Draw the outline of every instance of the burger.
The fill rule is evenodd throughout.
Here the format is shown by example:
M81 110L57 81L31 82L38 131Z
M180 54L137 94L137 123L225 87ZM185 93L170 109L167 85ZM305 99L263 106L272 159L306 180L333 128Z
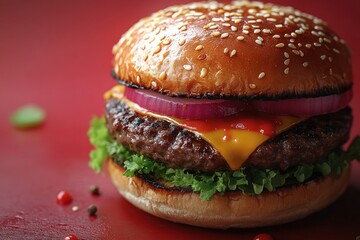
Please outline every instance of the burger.
M345 151L341 146L348 141L352 120L351 110L348 105L352 95L352 77L350 52L345 42L320 19L292 8L258 2L237 1L226 4L215 2L201 2L169 7L140 20L123 35L112 51L114 56L112 76L118 84L105 93L106 104L104 117L94 119L88 134L95 148L91 153L90 166L96 171L100 171L106 158L111 179L121 195L133 205L153 215L175 222L210 228L245 228L279 224L303 218L331 204L344 192L349 178L351 160L360 158L360 139L356 138Z

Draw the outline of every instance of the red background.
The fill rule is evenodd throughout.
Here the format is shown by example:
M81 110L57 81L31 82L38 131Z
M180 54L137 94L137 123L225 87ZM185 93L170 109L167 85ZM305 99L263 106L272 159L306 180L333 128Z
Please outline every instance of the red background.
M36 0L28 1L0 0L0 239L62 239L71 233L83 239L217 239L225 237L231 239L252 239L257 233L268 232L278 239L353 239L360 234L360 163L354 163L351 180L348 190L334 205L304 220L280 226L246 230L210 230L171 223L151 216L133 207L120 196L112 185L106 173L97 175L87 167L88 153L91 148L86 135L90 120L93 115L100 115L103 111L103 92L116 83L110 76L112 56L111 52L112 46L128 28L140 18L171 4L189 2L177 0L165 1L156 0L120 1L88 1L82 0L44 1ZM320 0L314 1L274 0L273 2L290 5L324 19L352 47L355 82L354 86L355 94L351 104L354 111L354 124L352 136L360 133L360 67L360 35L358 30L360 6L360 0ZM38 104L46 110L47 116L46 121L40 128L23 131L10 127L9 116L16 108L29 103ZM60 190L67 190L73 195L74 201L70 206L60 206L55 203L55 197ZM86 211L87 206L93 203L99 207L97 218L89 218ZM91 184L99 184L102 194L98 197L91 196L87 190ZM77 205L81 209L77 212L71 212L71 205Z

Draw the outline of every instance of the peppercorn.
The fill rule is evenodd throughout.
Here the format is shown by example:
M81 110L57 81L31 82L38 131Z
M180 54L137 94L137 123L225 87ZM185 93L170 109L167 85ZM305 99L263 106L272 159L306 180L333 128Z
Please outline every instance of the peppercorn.
M87 210L90 216L91 215L93 216L96 215L97 209L98 208L94 205L90 205Z
M90 187L90 191L92 195L100 195L99 187L95 185L91 185Z

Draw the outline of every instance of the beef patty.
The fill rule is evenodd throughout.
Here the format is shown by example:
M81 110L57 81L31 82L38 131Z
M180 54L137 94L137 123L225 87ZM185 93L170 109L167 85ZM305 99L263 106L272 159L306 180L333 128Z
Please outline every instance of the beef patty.
M106 104L106 117L107 125L111 137L129 149L174 168L185 168L191 170L197 170L205 172L210 172L230 169L228 165L220 153L207 142L199 136L190 131L166 121L143 115L134 111L121 101L116 99L109 99ZM313 163L320 160L323 155L343 144L348 138L352 120L351 108L346 108L335 113L311 117L263 143L250 155L245 164L261 168L273 168L284 170L302 163Z

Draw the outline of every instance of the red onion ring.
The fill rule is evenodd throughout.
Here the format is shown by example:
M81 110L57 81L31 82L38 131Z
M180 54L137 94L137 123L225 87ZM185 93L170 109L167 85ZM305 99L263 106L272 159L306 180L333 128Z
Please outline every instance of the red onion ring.
M272 100L268 101L254 100L222 100L183 98L171 97L154 92L150 90L143 90L126 87L124 95L127 99L152 112L175 117L187 119L209 119L223 117L238 113L245 110L250 111L257 111L275 114L299 116L309 116L325 114L337 111L347 106L351 99L352 95L351 89L344 93L312 98L305 98L281 100Z

